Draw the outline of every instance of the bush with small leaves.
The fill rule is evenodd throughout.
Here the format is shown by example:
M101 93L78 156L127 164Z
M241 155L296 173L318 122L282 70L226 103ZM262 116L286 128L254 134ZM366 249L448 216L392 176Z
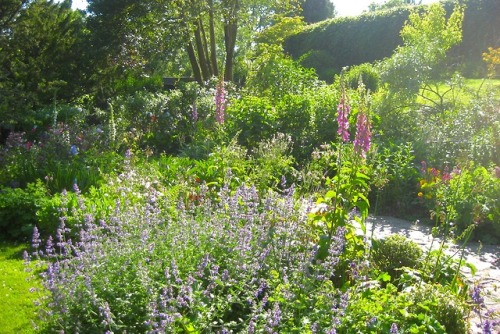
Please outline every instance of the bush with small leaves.
M376 267L382 272L387 272L391 277L392 281L397 280L401 274L399 270L404 267L413 268L419 268L420 263L423 252L419 245L413 241L399 234L393 234L386 238L378 241L373 241L373 248L371 254L371 258Z

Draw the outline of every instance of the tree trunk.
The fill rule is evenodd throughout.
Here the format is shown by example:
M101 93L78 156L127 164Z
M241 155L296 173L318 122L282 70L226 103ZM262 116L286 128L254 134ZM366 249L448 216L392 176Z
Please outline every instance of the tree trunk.
M205 56L202 38L201 35L200 23L199 20L196 28L195 31L195 40L197 53L199 62L199 66L201 70L203 81L208 80L210 77L209 70L207 64L207 60Z
M224 34L226 54L225 62L224 81L233 81L233 73L234 57L238 24L238 14L240 7L240 0L233 0L231 8L228 8L229 12L226 18L224 26Z
M209 24L210 46L210 58L212 66L213 74L214 76L218 77L219 75L217 60L216 49L216 41L215 32L214 17L213 0L209 0Z
M229 23L226 23L224 27L225 43L226 53L225 64L224 81L233 81L233 74L234 56L235 46L237 31L237 23L235 18L234 21Z
M205 30L201 20L200 19L199 24L201 33L203 50L204 54L204 58L206 59L206 63L208 70L210 78L211 77L215 74L214 73L211 60L210 59L210 55L208 49L208 42L206 36Z
M192 69L195 80L201 85L203 84L203 81L200 69L198 62L192 42L187 43L187 51L189 59Z

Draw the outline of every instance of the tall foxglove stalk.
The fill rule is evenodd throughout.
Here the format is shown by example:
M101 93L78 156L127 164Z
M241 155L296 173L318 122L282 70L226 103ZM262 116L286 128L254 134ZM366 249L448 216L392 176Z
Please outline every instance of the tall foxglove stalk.
M348 100L346 96L345 87L342 81L341 92L341 96L340 101L337 108L337 118L338 128L337 133L340 137L343 142L349 142L349 121L350 107L348 103Z
M370 148L371 144L371 127L368 118L367 114L364 110L360 110L360 112L357 117L356 134L354 142L354 147L355 151L359 153L363 158L366 158L366 155Z
M224 123L225 113L225 102L226 104L225 96L226 94L224 86L224 82L222 79L217 83L216 88L215 102L216 110L216 121L219 125Z
M368 99L368 94L366 91L364 85L360 77L359 85L359 89L360 103L358 117L357 115L356 133L354 141L354 149L361 157L366 158L366 155L369 150L371 146L371 126L368 115L367 111Z

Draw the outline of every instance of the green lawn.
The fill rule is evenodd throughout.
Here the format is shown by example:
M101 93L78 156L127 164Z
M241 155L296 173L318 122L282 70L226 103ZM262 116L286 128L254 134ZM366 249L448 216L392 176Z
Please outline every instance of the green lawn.
M465 81L467 85L468 86L476 91L480 89L488 89L490 88L495 90L496 92L500 87L500 79L489 79L485 80L481 79L466 79Z
M435 106L431 101L439 104L439 96L443 97L443 102L449 102L454 101L463 103L467 102L476 97L477 92L481 95L488 91L492 92L496 98L500 98L500 79L464 79L464 84L465 84L467 93L457 90L453 91L448 83L443 82L436 85L431 85L430 88L433 91L427 90L422 90L420 93L424 95L417 98L417 102L431 106Z
M21 333L35 333L31 322L36 319L36 308L33 301L38 294L30 292L30 287L41 288L39 279L27 281L32 274L25 272L24 263L22 256L23 252L28 245L0 242L0 334Z

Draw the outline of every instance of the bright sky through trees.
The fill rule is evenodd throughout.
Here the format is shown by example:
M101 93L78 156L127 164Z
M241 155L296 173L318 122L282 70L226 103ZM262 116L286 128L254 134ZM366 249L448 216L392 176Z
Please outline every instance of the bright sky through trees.
M369 4L374 2L378 3L382 3L387 2L384 0L332 0L333 4L334 3L337 14L337 16L353 16L361 14L363 11L367 11ZM438 2L438 0L423 0L421 4L429 4L434 2Z
M367 10L369 5L373 2L382 3L386 1L382 0L332 0L335 6L338 16L353 16L361 14L363 11ZM73 0L72 4L72 8L85 9L87 5L87 0ZM422 3L427 4L439 1L437 0L423 0Z

